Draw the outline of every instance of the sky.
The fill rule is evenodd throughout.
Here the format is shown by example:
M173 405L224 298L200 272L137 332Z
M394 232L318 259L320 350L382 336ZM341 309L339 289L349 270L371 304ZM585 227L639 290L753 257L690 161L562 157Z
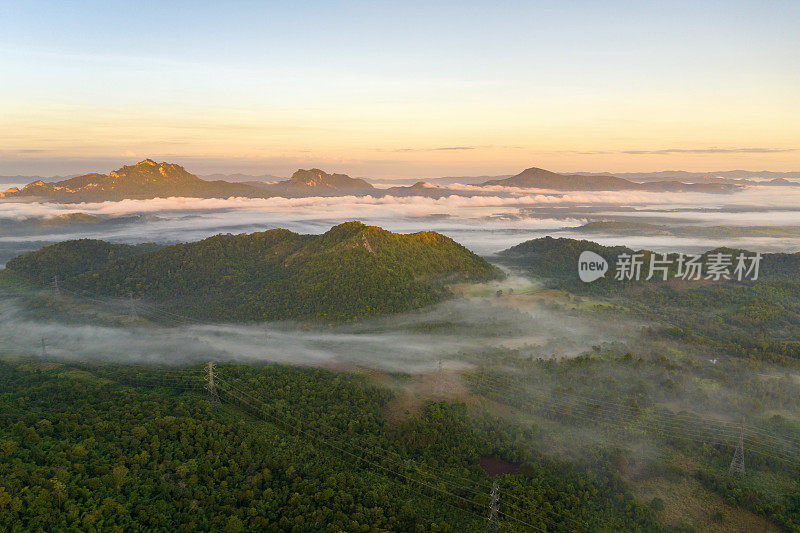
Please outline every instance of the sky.
M314 167L366 177L390 178L513 174L533 165L557 171L755 170L800 171L800 2L775 0L767 2L582 2L435 1L149 2L0 1L0 175L49 175L112 170L148 157L178 163L199 174L236 172L288 176L296 169Z

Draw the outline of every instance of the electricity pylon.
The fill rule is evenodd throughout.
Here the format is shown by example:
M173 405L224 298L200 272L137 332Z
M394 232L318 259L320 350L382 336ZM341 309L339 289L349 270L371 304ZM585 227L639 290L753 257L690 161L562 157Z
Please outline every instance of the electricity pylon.
M219 399L216 390L214 370L215 372L215 366L213 362L208 362L206 366L206 375L205 373L206 389L209 393L209 397L212 403L218 403Z
M46 348L45 339L43 336L41 339L41 345L42 357L45 358L47 357L47 353Z
M496 480L493 484L491 494L491 499L489 507L489 514L486 531L488 533L500 530L497 516L499 508L499 485Z
M745 473L744 454L744 442L743 438L744 416L742 419L740 431L739 441L736 447L732 461L729 468L729 473L737 473L741 475Z
M129 318L133 320L137 318L137 314L136 312L134 295L131 291L129 294Z
M434 393L438 396L442 396L445 392L444 381L444 376L443 365L441 357L438 360L435 387Z
M59 284L58 279L58 275L54 276L53 285L53 295L55 296L59 296L60 294Z

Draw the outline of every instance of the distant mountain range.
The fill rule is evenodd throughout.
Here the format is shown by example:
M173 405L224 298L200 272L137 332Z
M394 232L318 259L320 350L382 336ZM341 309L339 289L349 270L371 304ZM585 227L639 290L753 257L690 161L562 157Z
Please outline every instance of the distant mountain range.
M20 189L13 187L0 194L4 198L41 198L63 202L100 201L165 197L223 198L232 197L312 196L363 193L374 189L370 183L341 174L328 174L318 169L299 170L288 180L275 183L239 183L220 180L208 181L188 172L179 165L165 162L157 163L149 158L134 165L125 166L108 174L92 173L54 182L35 181Z
M729 171L695 172L679 171L640 172L624 173L614 173L615 176L639 182L674 180L678 180L695 183L700 182L726 180L753 180L757 178L764 181L773 180L800 180L800 172L782 172L760 171L733 170ZM593 176L607 176L611 173L599 173L579 172L580 175Z
M604 191L639 190L681 192L691 191L717 193L730 192L738 189L737 185L718 183L685 183L674 180L656 181L648 183L639 183L615 176L608 175L561 174L534 167L525 170L519 174L508 178L484 181L483 186L496 186L550 189L569 191Z
M437 185L420 181L409 186L377 188L364 179L353 178L345 174L330 174L317 168L297 170L288 180L272 181L231 181L202 179L176 164L146 159L136 164L125 166L108 174L91 173L51 182L36 180L21 188L13 187L1 193L0 198L43 199L64 203L166 197L222 198L235 197L261 198L359 195L386 196L421 196L435 198L453 195L467 196L497 194L496 187L531 188L561 191L616 191L633 190L681 192L729 193L749 185L800 186L800 183L781 177L765 182L756 182L743 178L705 177L699 182L688 182L675 179L665 179L642 182L606 174L561 174L533 167L513 176L484 180L469 190L447 187L460 178L440 178ZM476 187L486 187L483 192ZM475 179L463 178L464 182ZM640 180L646 175L638 175Z
M334 196L343 194L364 193L372 192L376 189L365 180L351 177L344 174L330 174L315 168L308 170L300 169L295 172L289 180L271 184L267 184L263 187L274 196L288 195L293 196Z
M177 164L159 163L147 159L135 165L125 166L108 174L92 173L54 182L35 181L20 189L12 188L2 193L3 197L34 197L57 201L93 201L116 200L135 198L150 198L168 196L184 196L213 197L246 195L253 190L249 186L221 181L205 181L190 173Z

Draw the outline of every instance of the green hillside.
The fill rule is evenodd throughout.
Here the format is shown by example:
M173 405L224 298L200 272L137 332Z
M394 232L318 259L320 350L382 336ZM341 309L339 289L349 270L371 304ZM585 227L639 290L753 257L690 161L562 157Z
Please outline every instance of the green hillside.
M541 280L546 286L615 306L638 318L659 323L669 328L669 335L694 343L705 345L726 354L795 364L800 358L800 269L800 253L790 254L780 253L762 254L758 281L736 281L682 280L676 278L677 254L669 254L671 261L667 282L657 276L650 281L645 281L652 251L641 250L643 266L641 280L615 280L617 256L623 253L634 253L631 249L620 246L606 247L591 241L547 237L524 242L500 253L497 261ZM593 251L607 260L609 269L605 277L590 283L581 282L576 274L579 254L586 250ZM706 265L711 254L718 252L736 254L741 251L721 248L706 252L701 262Z
M158 247L152 244L140 245L114 244L99 240L89 239L78 239L55 244L10 260L6 266L8 270L38 284L47 284L52 282L56 276L61 280L67 280L83 273L100 269L115 261L153 250Z
M302 235L280 229L251 234L219 235L197 242L170 246L144 253L136 253L136 248L90 240L70 241L47 247L9 261L6 268L15 274L39 283L47 283L58 275L64 287L89 295L120 296L134 295L157 301L172 311L203 319L243 321L300 318L342 320L413 309L438 302L449 294L446 285L452 282L489 280L502 275L497 269L453 240L434 232L401 235L357 222L348 222L334 227L322 236Z

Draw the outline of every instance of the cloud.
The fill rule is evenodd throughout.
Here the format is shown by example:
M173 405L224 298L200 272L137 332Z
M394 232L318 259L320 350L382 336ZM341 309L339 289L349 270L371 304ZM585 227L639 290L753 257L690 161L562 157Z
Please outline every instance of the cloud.
M678 153L701 154L737 153L780 153L797 151L797 149L754 148L707 148L705 149L666 149L650 151L644 150L632 150L621 152L627 154L665 154Z
M799 151L795 148L761 148L757 147L743 148L725 148L712 147L708 148L684 149L677 148L650 150L632 150L610 151L583 151L571 152L583 155L625 154L630 155L656 155L679 154L734 154L738 153L742 154L749 153L759 154L770 153L785 153Z
M404 148L393 150L395 152L410 152L433 151L456 151L473 150L477 148L473 146L456 146L452 147L447 147L425 148Z
M239 198L217 199L167 198L70 204L0 201L1 218L21 218L82 212L107 217L140 214L158 215L158 219L115 226L82 227L69 234L20 236L0 236L0 262L42 245L37 243L59 241L74 238L97 238L121 242L184 242L202 239L218 233L246 233L273 228L284 228L301 233L323 233L335 224L354 219L401 233L429 230L439 231L480 254L491 254L552 230L583 224L589 215L595 219L610 216L622 209L639 217L690 219L699 224L746 225L800 225L800 188L756 186L728 195L647 191L581 191L561 192L496 186L480 197L455 194L438 198L419 197L363 196L288 198ZM772 240L762 242L748 241L747 248L765 251L797 251L798 243ZM697 244L678 239L664 244L672 251L685 249L680 244ZM658 242L647 242L648 248L658 248ZM625 244L643 245L625 240Z
M53 150L45 149L18 149L14 150L0 150L0 156L7 158L24 156L31 155L51 153L53 152Z

